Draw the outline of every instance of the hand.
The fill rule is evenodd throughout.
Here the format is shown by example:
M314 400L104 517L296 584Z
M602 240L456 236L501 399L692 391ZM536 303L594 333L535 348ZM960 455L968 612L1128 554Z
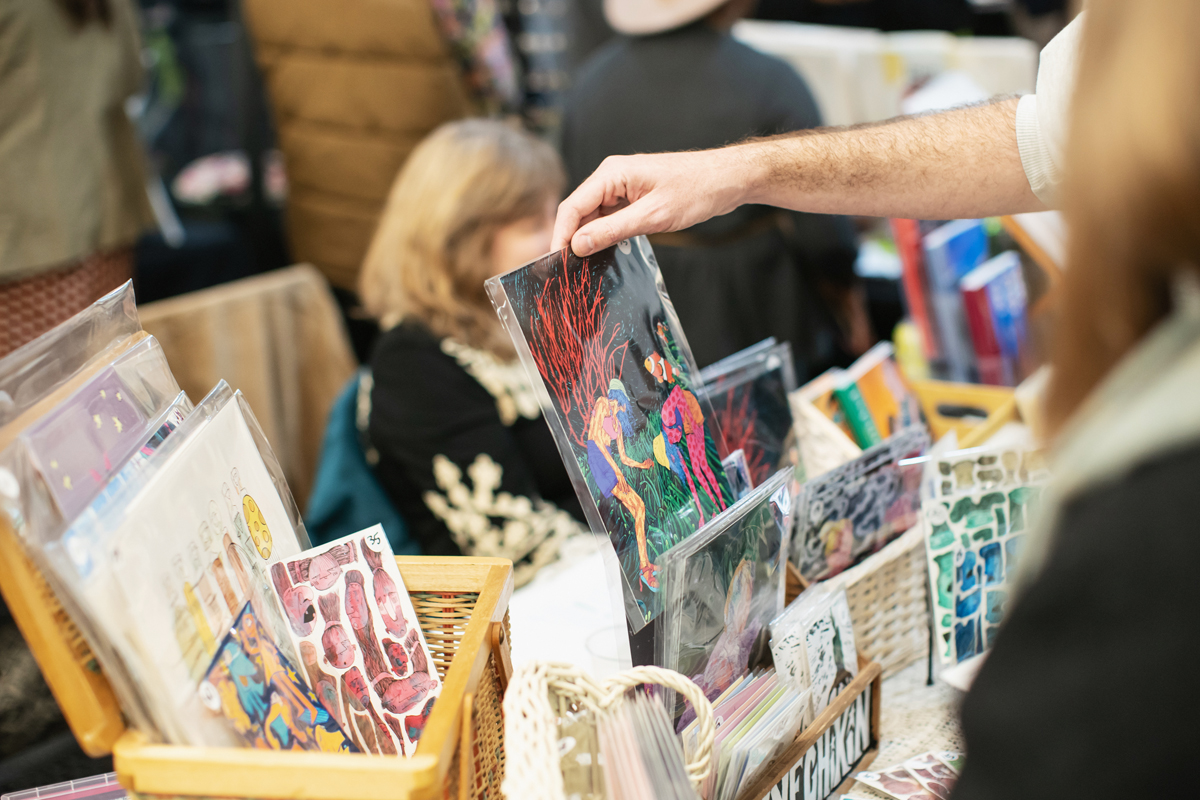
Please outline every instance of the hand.
M608 157L559 207L554 230L552 250L560 250L570 245L577 256L586 256L633 236L685 229L715 216L729 213L744 202L752 180L749 174L750 160L740 146L707 151Z

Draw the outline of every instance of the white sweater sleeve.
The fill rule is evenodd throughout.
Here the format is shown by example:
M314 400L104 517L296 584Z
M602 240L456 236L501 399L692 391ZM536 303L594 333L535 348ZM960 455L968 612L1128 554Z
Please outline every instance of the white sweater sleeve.
M1036 85L1036 94L1022 97L1017 108L1016 126L1017 142L1023 167L1034 194L1049 207L1058 207L1063 171L1063 163L1083 20L1082 13L1057 35L1042 51Z

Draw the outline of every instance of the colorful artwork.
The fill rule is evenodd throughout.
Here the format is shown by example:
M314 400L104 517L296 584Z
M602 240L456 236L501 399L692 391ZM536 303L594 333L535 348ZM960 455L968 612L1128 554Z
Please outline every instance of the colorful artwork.
M957 774L943 763L932 753L926 753L906 760L902 766L927 790L941 800L949 800L953 787L957 780Z
M925 500L922 507L927 539L926 545L931 593L934 609L935 642L941 659L946 664L961 662L990 648L1003 617L1026 529L1041 492L1039 484Z
M949 453L929 460L926 479L928 485L922 495L923 499L952 496L963 493L984 491L1040 483L1049 479L1049 469L1046 453L1042 450L977 448Z
M412 755L441 684L382 526L377 526L308 551L270 567L276 597L289 622L291 639L300 655L310 682L328 713L346 726L346 730L365 752L383 755Z
M238 508L243 496L254 496L264 530L269 527L277 557L300 553L301 544L276 485L250 432L239 396L227 394L205 400L149 458L137 479L107 501L107 506L80 519L80 540L111 566L111 577L123 595L125 608L137 610L128 620L105 620L109 640L120 643L125 662L136 665L142 692L158 703L155 720L168 742L200 745L221 743L210 739L195 708L197 687L222 638L243 606L249 601L268 638L278 643L288 663L300 663L290 644L288 626L274 604L265 560L260 556L239 517L221 513L222 476L237 475Z
M701 371L705 395L712 404L724 442L723 452L729 453L741 449L745 454L754 486L760 484L782 467L799 463L788 393L796 389L790 344L782 342L764 350L755 345L749 361L731 358Z
M719 440L711 405L698 397L697 371L646 240L640 237L581 260L568 251L551 255L488 282L488 291L534 382L544 388L545 411L592 527L608 534L622 567L627 616L635 633L662 611L658 558L734 502L715 443Z
M22 437L65 520L72 520L84 510L96 494L145 442L148 420L115 370L109 367L99 373L62 403L32 426Z
M929 436L924 428L909 428L864 452L853 460L810 481L804 486L791 558L807 580L820 580L838 574L866 555L879 549L919 520L922 467L900 468L899 461L920 455L929 444Z
M937 800L936 796L923 787L918 780L914 777L901 765L879 772L859 772L854 775L856 780L897 800Z
M230 721L243 745L259 749L341 752L357 752L339 724L270 639L262 632L250 604L246 604L223 639L199 689L204 704Z
M658 636L656 663L690 676L711 701L748 672L755 644L782 607L785 570L784 558L790 519L790 490L791 470L787 468L759 487L716 523L663 556L668 614L664 615L665 635ZM673 711L682 728L691 720L692 710L684 711L681 702Z

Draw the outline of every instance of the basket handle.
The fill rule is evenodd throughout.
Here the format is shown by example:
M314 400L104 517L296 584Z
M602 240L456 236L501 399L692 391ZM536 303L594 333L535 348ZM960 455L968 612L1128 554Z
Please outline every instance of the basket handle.
M711 756L715 738L715 726L711 704L699 687L685 676L671 670L650 666L637 667L599 682L572 664L533 661L522 665L516 671L504 701L507 765L502 790L507 796L544 800L561 800L564 796L558 760L554 699L562 706L573 703L601 715L621 701L627 689L644 684L662 685L680 692L695 708L699 728L697 746L686 768L691 782L697 789L712 771Z

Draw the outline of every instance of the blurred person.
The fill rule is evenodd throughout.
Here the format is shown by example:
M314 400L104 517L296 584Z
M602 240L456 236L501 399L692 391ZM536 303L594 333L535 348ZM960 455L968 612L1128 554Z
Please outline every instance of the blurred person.
M154 222L145 187L143 156L132 125L125 112L125 102L140 90L142 73L135 13L128 0L48 0L40 2L11 2L0 5L0 181L0 307L0 357L54 327L132 277L134 240Z
M1200 65L1200 5L1192 0L1161 0L1150 4L1092 0L1088 5L1065 155L1062 206L1070 233L1052 358L1053 370L1045 411L1054 439L1054 477L1042 501L1040 525L1028 535L1020 567L1023 578L994 647L961 708L968 760L953 798L1139 798L1188 796L1196 792L1193 764L1200 691L1194 680L1192 628L1200 611L1190 569L1200 557L1193 491L1200 480L1200 245ZM1119 757L1113 751L1112 725L1120 729Z
M556 559L562 542L583 529L581 508L529 380L485 291L484 280L523 265L548 252L556 204L564 187L561 163L553 149L531 135L497 121L469 120L443 125L416 148L396 178L364 264L359 292L383 330L371 359L374 381L369 437L380 456L375 473L424 554L498 556L514 560L518 584L527 580L538 568Z
M1062 207L1068 223L1069 246L1046 410L1055 449L1053 480L1043 498L1040 520L1026 537L1019 580L997 640L961 708L969 760L952 798L1147 798L1191 795L1200 691L1193 679L1190 629L1199 611L1189 569L1200 557L1192 491L1200 475L1200 262L1200 114L1188 99L1200 95L1200 4L1187 0L1137 4L1114 0L1090 0L1087 13L1073 22L1042 53L1037 95L882 125L753 143L720 151L614 159L562 205L554 237L584 252L636 233L682 227L750 199L812 209L940 219ZM1113 730L1120 731L1119 754L1114 758Z
M580 68L566 103L562 147L571 185L579 185L608 155L711 148L746 138L811 128L821 124L820 114L808 86L790 65L735 41L729 30L754 5L754 0L605 0L604 11L611 26L625 35L604 45ZM801 381L835 364L845 365L872 344L862 288L853 271L857 249L853 228L846 218L787 213L763 206L746 206L678 233L650 237L665 281L698 364L708 364L772 335L791 343Z
M555 226L554 247L569 246L581 257L635 235L681 230L752 202L807 212L939 220L982 217L1042 210L1059 205L1070 103L1083 18L1079 16L1041 52L1035 95L1007 98L939 113L844 128L820 129L757 139L705 151L609 157L561 204Z

